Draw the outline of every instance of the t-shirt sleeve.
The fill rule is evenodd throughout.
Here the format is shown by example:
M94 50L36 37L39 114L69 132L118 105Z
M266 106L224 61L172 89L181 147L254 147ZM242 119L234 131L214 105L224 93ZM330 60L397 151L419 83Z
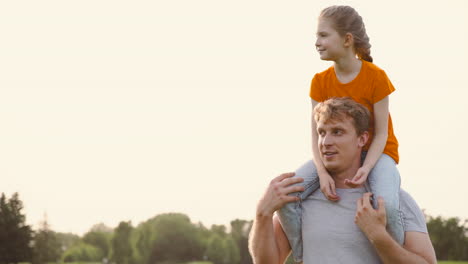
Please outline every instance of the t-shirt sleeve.
M395 89L389 78L388 78L386 74L383 70L379 70L376 76L374 83L373 102L374 104L378 102L393 92Z
M405 191L401 189L400 194L400 207L402 215L403 225L405 232L410 231L420 232L424 233L428 233L426 223L425 217L423 213L413 198Z
M318 75L316 74L313 78L311 82L310 93L310 97L314 100L318 102L320 102L324 101L322 93L322 87L321 87Z

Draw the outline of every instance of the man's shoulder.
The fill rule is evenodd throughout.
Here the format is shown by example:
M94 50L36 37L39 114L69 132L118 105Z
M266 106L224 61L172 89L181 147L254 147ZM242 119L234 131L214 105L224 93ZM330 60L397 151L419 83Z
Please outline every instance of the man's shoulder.
M410 194L404 190L400 189L400 209L402 216L402 220L404 225L404 229L406 232L413 231L427 233L426 219L424 214L416 202Z
M406 191L402 189L400 189L400 206L403 206L408 207L411 209L416 209L420 210L419 207L413 197Z

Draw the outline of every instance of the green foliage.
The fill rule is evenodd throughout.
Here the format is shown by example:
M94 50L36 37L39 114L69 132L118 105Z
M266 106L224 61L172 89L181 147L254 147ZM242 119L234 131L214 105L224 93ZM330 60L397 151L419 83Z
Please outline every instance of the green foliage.
M112 248L111 260L119 264L132 264L134 260L133 249L131 245L130 240L133 230L133 228L130 221L128 222L120 222L118 226L115 231L114 235L111 242Z
M55 235L60 244L62 249L65 251L75 245L79 243L80 243L81 240L79 236L71 233L64 233L56 232Z
M210 229L211 233L213 234L217 234L219 236L223 238L227 236L226 230L226 226L222 225L212 225Z
M18 193L13 194L11 198L8 200L3 192L0 198L0 264L9 263L17 263L23 261L30 261L32 256L32 250L30 246L30 242L32 238L32 232L31 227L25 224L26 217L22 213L23 205L19 197Z
M237 245L239 252L240 257L239 262L242 264L251 264L254 263L248 250L248 240L250 231L252 227L253 221L249 221L237 219L232 221L231 222L231 235Z
M173 213L159 215L149 221L151 236L151 240L149 244L151 253L146 263L159 263L167 261L184 262L193 260L202 259L204 249L203 244L200 238L201 234L195 225L191 223L189 217L183 214Z
M468 239L467 235L468 233L467 220L462 224L458 218L443 219L440 216L435 218L431 217L427 223L428 231L438 259L443 260L468 260Z
M72 262L76 261L85 262L92 262L99 261L102 259L103 255L102 251L100 249L88 244L81 242L69 248L63 255L62 258L63 263L64 262Z
M225 259L226 252L223 243L223 239L219 234L215 233L214 233L210 239L207 246L206 254L207 258L215 264L224 264L226 260Z
M62 253L61 250L61 245L55 233L56 232L51 231L47 222L47 220L44 220L41 225L41 228L35 233L33 241L34 242L32 262L34 264L42 264L59 260Z
M152 246L154 242L155 232L153 231L153 227L152 220L148 220L147 222L141 224L136 228L131 240L132 245L134 245L135 251L135 257L136 263L148 263L149 258L152 250Z
M103 253L103 257L109 257L111 243L112 233L106 232L94 231L90 231L84 235L82 240L86 243L100 249Z
M226 252L226 257L227 261L224 263L229 264L239 264L240 262L240 252L238 247L236 243L232 237L228 237L223 241Z
M239 264L240 258L239 250L234 240L231 236L222 237L217 233L213 233L208 243L206 253L207 258L215 264Z

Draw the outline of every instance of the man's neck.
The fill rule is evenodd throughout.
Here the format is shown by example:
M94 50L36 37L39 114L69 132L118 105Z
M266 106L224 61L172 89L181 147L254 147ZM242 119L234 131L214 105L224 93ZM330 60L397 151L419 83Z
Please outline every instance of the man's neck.
M337 172L330 172L331 177L334 179L336 188L342 188L344 189L349 188L353 188L343 183L346 181L344 180L349 180L353 179L357 172L360 167L360 163L355 163L355 164L347 169L348 170ZM362 185L361 185L357 187L362 187Z

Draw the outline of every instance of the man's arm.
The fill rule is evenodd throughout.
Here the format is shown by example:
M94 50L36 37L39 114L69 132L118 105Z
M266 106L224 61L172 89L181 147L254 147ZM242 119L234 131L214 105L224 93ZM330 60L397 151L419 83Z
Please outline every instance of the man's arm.
M370 193L367 193L357 201L357 210L355 220L356 223L365 234L373 245L383 262L395 264L401 263L410 264L437 264L434 250L428 234L417 232L405 232L405 242L403 246L399 245L390 235L385 229L386 223L386 213L383 199L379 196L378 201L378 210L373 209L370 203Z
M297 201L298 197L292 196L288 196L289 193L303 191L303 187L297 186L290 186L304 180L299 177L291 178L295 173L287 173L279 176L272 180L265 193L260 200L257 206L256 215L250 236L249 243L249 249L255 264L279 264L284 263L290 252L290 246L277 217L273 217L274 212L279 209L287 203Z
M256 217L253 226L249 242L249 248L255 264L270 263L284 263L290 253L291 249L287 238L282 228L277 216L272 217Z

